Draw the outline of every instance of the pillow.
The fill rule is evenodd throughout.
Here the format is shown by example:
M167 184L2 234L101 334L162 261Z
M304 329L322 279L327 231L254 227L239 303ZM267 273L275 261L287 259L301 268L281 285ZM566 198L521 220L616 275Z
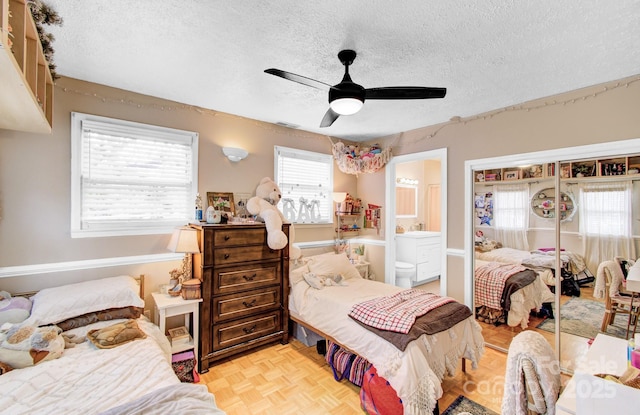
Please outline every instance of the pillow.
M344 279L354 279L356 278L361 279L362 277L355 266L350 262L345 253L340 254L320 255L311 258L307 265L308 265L309 271L317 275L328 275L341 274Z
M146 334L140 330L136 321L134 320L127 320L126 322L122 322L100 329L90 330L87 334L87 339L98 348L104 349L113 348L119 345L138 339L142 339L146 338Z
M30 317L25 322L31 325L40 325L55 324L70 318L101 310L131 306L138 307L144 307L144 301L138 296L139 288L135 280L129 276L119 276L71 284L42 290L31 298L33 304Z
M100 321L106 321L120 319L137 319L143 314L144 309L139 307L129 306L130 307L114 308L88 313L62 321L56 324L59 327L64 331L66 331L91 324Z
M327 286L344 286L348 285L344 280L341 274L317 275L313 273L309 272L304 274L303 278L307 283L311 287L319 290Z
M289 285L292 287L303 280L303 276L304 274L309 272L308 266L306 265L305 265L290 271L289 276Z
M25 297L11 297L8 292L2 291L0 294L0 326L6 323L21 323L29 317L32 305L32 301Z
M0 361L16 369L22 368L35 365L45 361L55 359L61 356L65 347L65 342L60 330L57 326L38 327L26 325L10 324L6 324L0 331Z

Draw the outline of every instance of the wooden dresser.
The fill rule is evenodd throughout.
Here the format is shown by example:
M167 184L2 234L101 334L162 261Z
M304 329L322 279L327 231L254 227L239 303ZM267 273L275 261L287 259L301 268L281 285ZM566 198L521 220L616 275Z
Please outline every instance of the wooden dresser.
M202 291L203 301L200 306L199 367L201 373L206 373L213 362L237 353L243 352L270 342L279 341L284 344L288 342L289 249L273 250L268 247L266 241L266 227L262 224L240 225L202 225L190 225L197 229L201 253L193 255L194 276L202 280ZM288 237L289 225L284 224L283 230Z

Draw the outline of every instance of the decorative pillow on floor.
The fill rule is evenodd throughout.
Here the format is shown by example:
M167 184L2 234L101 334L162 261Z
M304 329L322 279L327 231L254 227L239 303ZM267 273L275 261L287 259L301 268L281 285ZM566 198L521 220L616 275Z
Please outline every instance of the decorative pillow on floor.
M61 330L55 326L37 327L26 325L17 325L6 323L0 330L0 361L16 369L22 368L35 365L47 360L52 360L61 356L65 347L65 341L61 334Z
M141 330L135 320L127 320L129 321L119 323L100 329L90 330L87 334L87 339L97 347L103 349L116 347L116 346L138 339L142 339L146 338L146 334Z

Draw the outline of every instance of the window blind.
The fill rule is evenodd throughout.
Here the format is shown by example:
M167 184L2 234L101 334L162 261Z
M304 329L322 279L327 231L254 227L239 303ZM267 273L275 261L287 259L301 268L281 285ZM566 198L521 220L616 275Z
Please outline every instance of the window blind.
M333 175L333 160L332 155L312 152L285 147L275 146L275 173L276 181L282 193L282 199L278 207L285 212L283 206L288 199L293 203L295 218L294 223L332 223L333 219L331 215L332 209ZM305 210L309 215L304 215Z
M192 220L197 166L197 134L190 132L115 120L107 120L74 112L75 161L76 171L72 176L77 188L74 203L76 217L72 219L72 234L101 231L133 233L147 233L152 228L169 230L176 225Z

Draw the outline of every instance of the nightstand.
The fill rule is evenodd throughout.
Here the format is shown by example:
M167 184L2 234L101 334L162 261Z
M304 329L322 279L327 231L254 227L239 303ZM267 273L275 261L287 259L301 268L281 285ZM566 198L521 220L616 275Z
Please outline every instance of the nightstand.
M366 261L361 261L359 262L354 264L355 267L363 278L365 279L369 279L369 265L370 263Z
M185 327L190 331L192 338L188 343L176 345L172 345L172 354L188 350L193 349L196 357L198 356L199 324L199 303L203 301L202 298L186 300L179 296L174 297L167 294L163 294L154 292L152 294L155 304L155 321L158 325L162 333L166 335L166 319L173 316L184 315ZM191 314L193 321L193 328L191 328L190 319Z

